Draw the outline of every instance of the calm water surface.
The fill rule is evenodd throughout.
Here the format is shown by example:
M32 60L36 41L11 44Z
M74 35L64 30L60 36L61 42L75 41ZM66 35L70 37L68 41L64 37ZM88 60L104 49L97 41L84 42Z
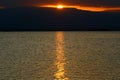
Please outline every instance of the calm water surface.
M0 80L120 80L120 32L0 32Z

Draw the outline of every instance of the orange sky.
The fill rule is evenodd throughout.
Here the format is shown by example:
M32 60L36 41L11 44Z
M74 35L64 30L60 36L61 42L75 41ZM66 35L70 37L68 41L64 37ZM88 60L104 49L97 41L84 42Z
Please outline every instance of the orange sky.
M65 8L74 8L79 10L83 10L95 12L108 11L115 11L120 10L120 7L93 7L85 6L71 5L62 5L64 9ZM37 7L46 7L53 8L57 8L58 5L37 5Z

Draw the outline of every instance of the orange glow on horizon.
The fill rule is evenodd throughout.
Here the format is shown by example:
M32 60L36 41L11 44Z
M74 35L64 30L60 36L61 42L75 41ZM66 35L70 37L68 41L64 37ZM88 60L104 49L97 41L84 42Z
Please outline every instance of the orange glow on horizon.
M88 11L97 12L108 11L112 10L110 11L114 10L112 11L116 10L120 10L120 7L95 7L83 6L69 5L39 5L36 7L42 7L55 8L60 8L58 9L67 8L74 8L75 9Z

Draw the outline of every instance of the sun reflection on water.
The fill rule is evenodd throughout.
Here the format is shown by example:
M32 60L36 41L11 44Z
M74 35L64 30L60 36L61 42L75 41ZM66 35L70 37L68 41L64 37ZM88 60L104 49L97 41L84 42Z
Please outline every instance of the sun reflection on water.
M64 50L64 37L63 32L56 32L56 59L55 64L57 68L57 70L54 75L55 79L53 80L68 80L68 79L65 75L65 65L66 61L65 63Z

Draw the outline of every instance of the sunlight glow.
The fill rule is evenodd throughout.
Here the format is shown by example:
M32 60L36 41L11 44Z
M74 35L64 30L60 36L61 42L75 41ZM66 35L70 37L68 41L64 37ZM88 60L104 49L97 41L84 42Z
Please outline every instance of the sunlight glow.
M57 8L60 9L65 8L61 5L58 5Z
M72 5L39 5L36 7L42 7L55 8L61 9L64 8L74 8L75 9L88 11L97 12L107 11L111 11L120 10L120 7L92 7L86 6Z

